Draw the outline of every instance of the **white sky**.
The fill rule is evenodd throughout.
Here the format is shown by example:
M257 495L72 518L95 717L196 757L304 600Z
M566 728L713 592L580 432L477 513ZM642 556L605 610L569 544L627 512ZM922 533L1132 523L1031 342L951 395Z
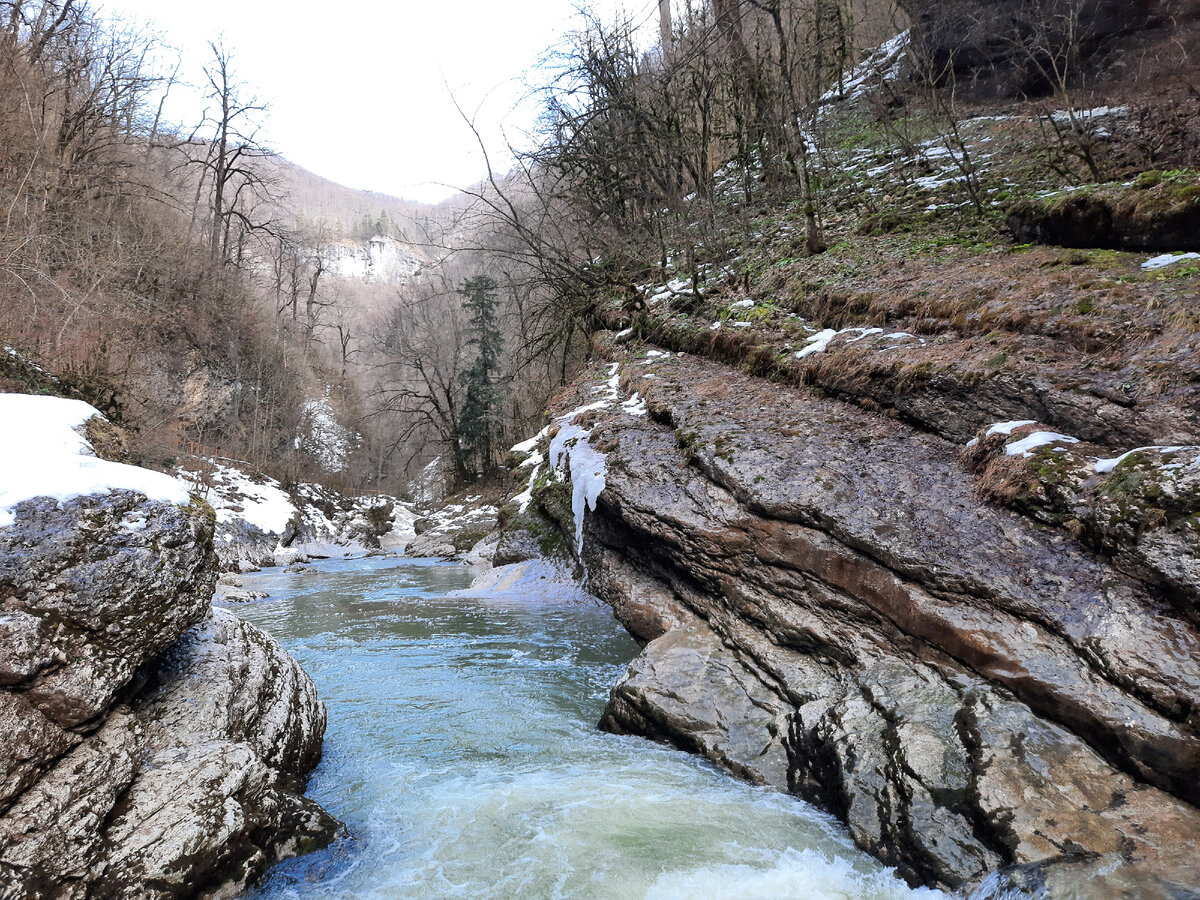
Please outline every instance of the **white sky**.
M513 112L521 78L572 24L577 0L342 0L334 3L288 2L284 0L98 0L104 12L132 21L149 22L183 57L182 79L200 83L210 41L222 37L233 53L236 74L269 109L264 137L271 148L314 173L348 186L432 203L477 180L486 172L475 139L451 103L451 92L476 120L494 157L502 156L502 125L514 138L531 124L531 113ZM640 21L653 22L657 0L593 0L599 10L626 9ZM170 117L187 119L199 116L199 108L179 95Z

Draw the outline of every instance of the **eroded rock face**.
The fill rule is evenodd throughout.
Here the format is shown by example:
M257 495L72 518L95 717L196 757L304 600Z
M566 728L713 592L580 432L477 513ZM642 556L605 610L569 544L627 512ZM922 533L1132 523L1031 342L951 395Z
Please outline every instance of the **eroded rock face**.
M1055 87L1045 79L1046 60L1072 52L1085 60L1106 49L1113 40L1153 24L1164 14L1175 11L1171 4L1157 0L965 0L902 0L901 4L913 24L916 45L922 56L930 61L933 72L955 71L960 89L997 97L1047 93ZM1192 0L1180 0L1175 6L1191 5Z
M845 819L857 842L915 882L960 889L1047 885L1045 896L1073 896L1065 885L1088 883L1099 897L1133 883L1144 897L1186 896L1200 881L1198 770L1200 766L1200 633L1148 586L1120 573L1065 536L979 499L953 445L851 406L758 381L713 364L677 356L624 367L625 384L646 396L650 417L611 413L594 429L592 443L608 448L607 487L586 522L584 553L592 587L649 646L614 691L603 724L613 730L644 734L705 755L739 775L812 799Z
M302 795L306 774L318 761L326 716L310 679L270 637L210 604L216 576L211 509L146 502L140 495L120 492L64 502L34 501L18 506L16 525L0 530L0 724L7 750L0 758L0 898L109 896L188 897L223 885L244 886L277 858L316 847L332 835L338 824Z
M1008 227L1017 241L1054 244L1062 246L1150 251L1193 251L1200 248L1200 184L1193 179L1160 180L1144 179L1129 186L1107 186L1104 190L1068 192L1055 196L1025 200L1012 204L1007 213Z

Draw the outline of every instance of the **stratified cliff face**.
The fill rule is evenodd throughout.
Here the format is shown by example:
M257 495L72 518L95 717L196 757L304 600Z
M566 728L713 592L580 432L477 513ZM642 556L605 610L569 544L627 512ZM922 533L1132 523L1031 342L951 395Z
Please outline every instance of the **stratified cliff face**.
M277 859L325 843L338 826L330 816L302 795L305 777L319 759L326 715L310 680L273 639L210 604L216 575L212 512L206 505L179 507L124 490L63 501L36 498L16 506L14 523L0 528L0 735L0 898L117 897L188 897L220 889L235 893Z
M662 739L706 756L740 776L795 793L839 815L862 846L915 882L992 894L1017 885L1049 897L1083 896L1193 897L1200 882L1200 633L1185 612L1070 538L978 497L956 444L844 403L772 384L692 356L630 353L619 368L623 396L637 391L645 401L586 412L591 451L607 454L603 488L585 519L583 554L591 586L647 646L612 693L602 727ZM549 483L532 495L567 535L577 527Z

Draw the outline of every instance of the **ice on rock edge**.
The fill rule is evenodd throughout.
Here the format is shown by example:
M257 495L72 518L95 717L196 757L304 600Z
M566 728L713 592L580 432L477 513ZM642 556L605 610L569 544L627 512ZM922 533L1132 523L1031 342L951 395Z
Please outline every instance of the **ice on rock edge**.
M174 477L145 469L99 459L79 430L92 417L102 417L96 409L83 401L51 397L0 393L0 529L15 523L14 509L19 503L39 497L47 497L60 501L82 496L125 490L141 493L151 500L183 505L190 501L187 486Z
M597 498L606 486L606 457L589 446L587 440L591 431L572 424L565 424L552 441L550 449L550 463L555 472L564 471L564 456L572 485L572 510L574 515L576 547L581 553L585 508L595 511Z
M576 533L576 548L581 551L585 510L595 510L598 497L606 485L606 457L589 446L587 440L592 430L573 424L572 420L580 414L596 410L614 408L620 401L620 384L619 363L614 363L609 366L607 380L592 393L603 395L602 399L579 407L556 418L558 430L551 442L549 450L549 468L556 478L569 477L572 484L572 504ZM525 490L513 499L524 513L532 500L532 490L544 461L536 450L537 445L548 436L554 425L549 425L532 438L511 447L514 452L536 455L536 462L525 461L524 465L531 464L535 466ZM636 393L620 405L623 411L634 416L645 415L645 401ZM657 351L649 351L648 358L670 355Z

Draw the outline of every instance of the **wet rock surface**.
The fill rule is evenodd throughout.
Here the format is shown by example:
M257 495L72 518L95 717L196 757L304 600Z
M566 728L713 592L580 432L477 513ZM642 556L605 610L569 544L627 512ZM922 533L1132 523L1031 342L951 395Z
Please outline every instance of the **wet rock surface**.
M592 587L648 646L613 692L603 727L655 737L703 754L737 774L811 799L845 819L858 843L917 883L993 891L1042 885L1048 897L1073 896L1068 885L1086 883L1099 897L1137 884L1138 896L1191 896L1200 879L1196 774L1200 769L1200 634L1153 586L1127 576L1065 535L979 498L953 444L852 406L772 384L688 356L624 363L623 386L646 397L649 417L612 412L599 420L590 442L607 453L607 485L586 520L583 557Z
M275 859L310 849L330 839L338 824L302 795L306 774L318 761L326 716L310 679L270 637L210 604L216 578L212 512L204 504L181 508L119 492L63 502L37 500L18 506L16 524L0 530L0 721L8 750L0 759L0 898L110 896L187 897L220 888L230 893L255 878Z

